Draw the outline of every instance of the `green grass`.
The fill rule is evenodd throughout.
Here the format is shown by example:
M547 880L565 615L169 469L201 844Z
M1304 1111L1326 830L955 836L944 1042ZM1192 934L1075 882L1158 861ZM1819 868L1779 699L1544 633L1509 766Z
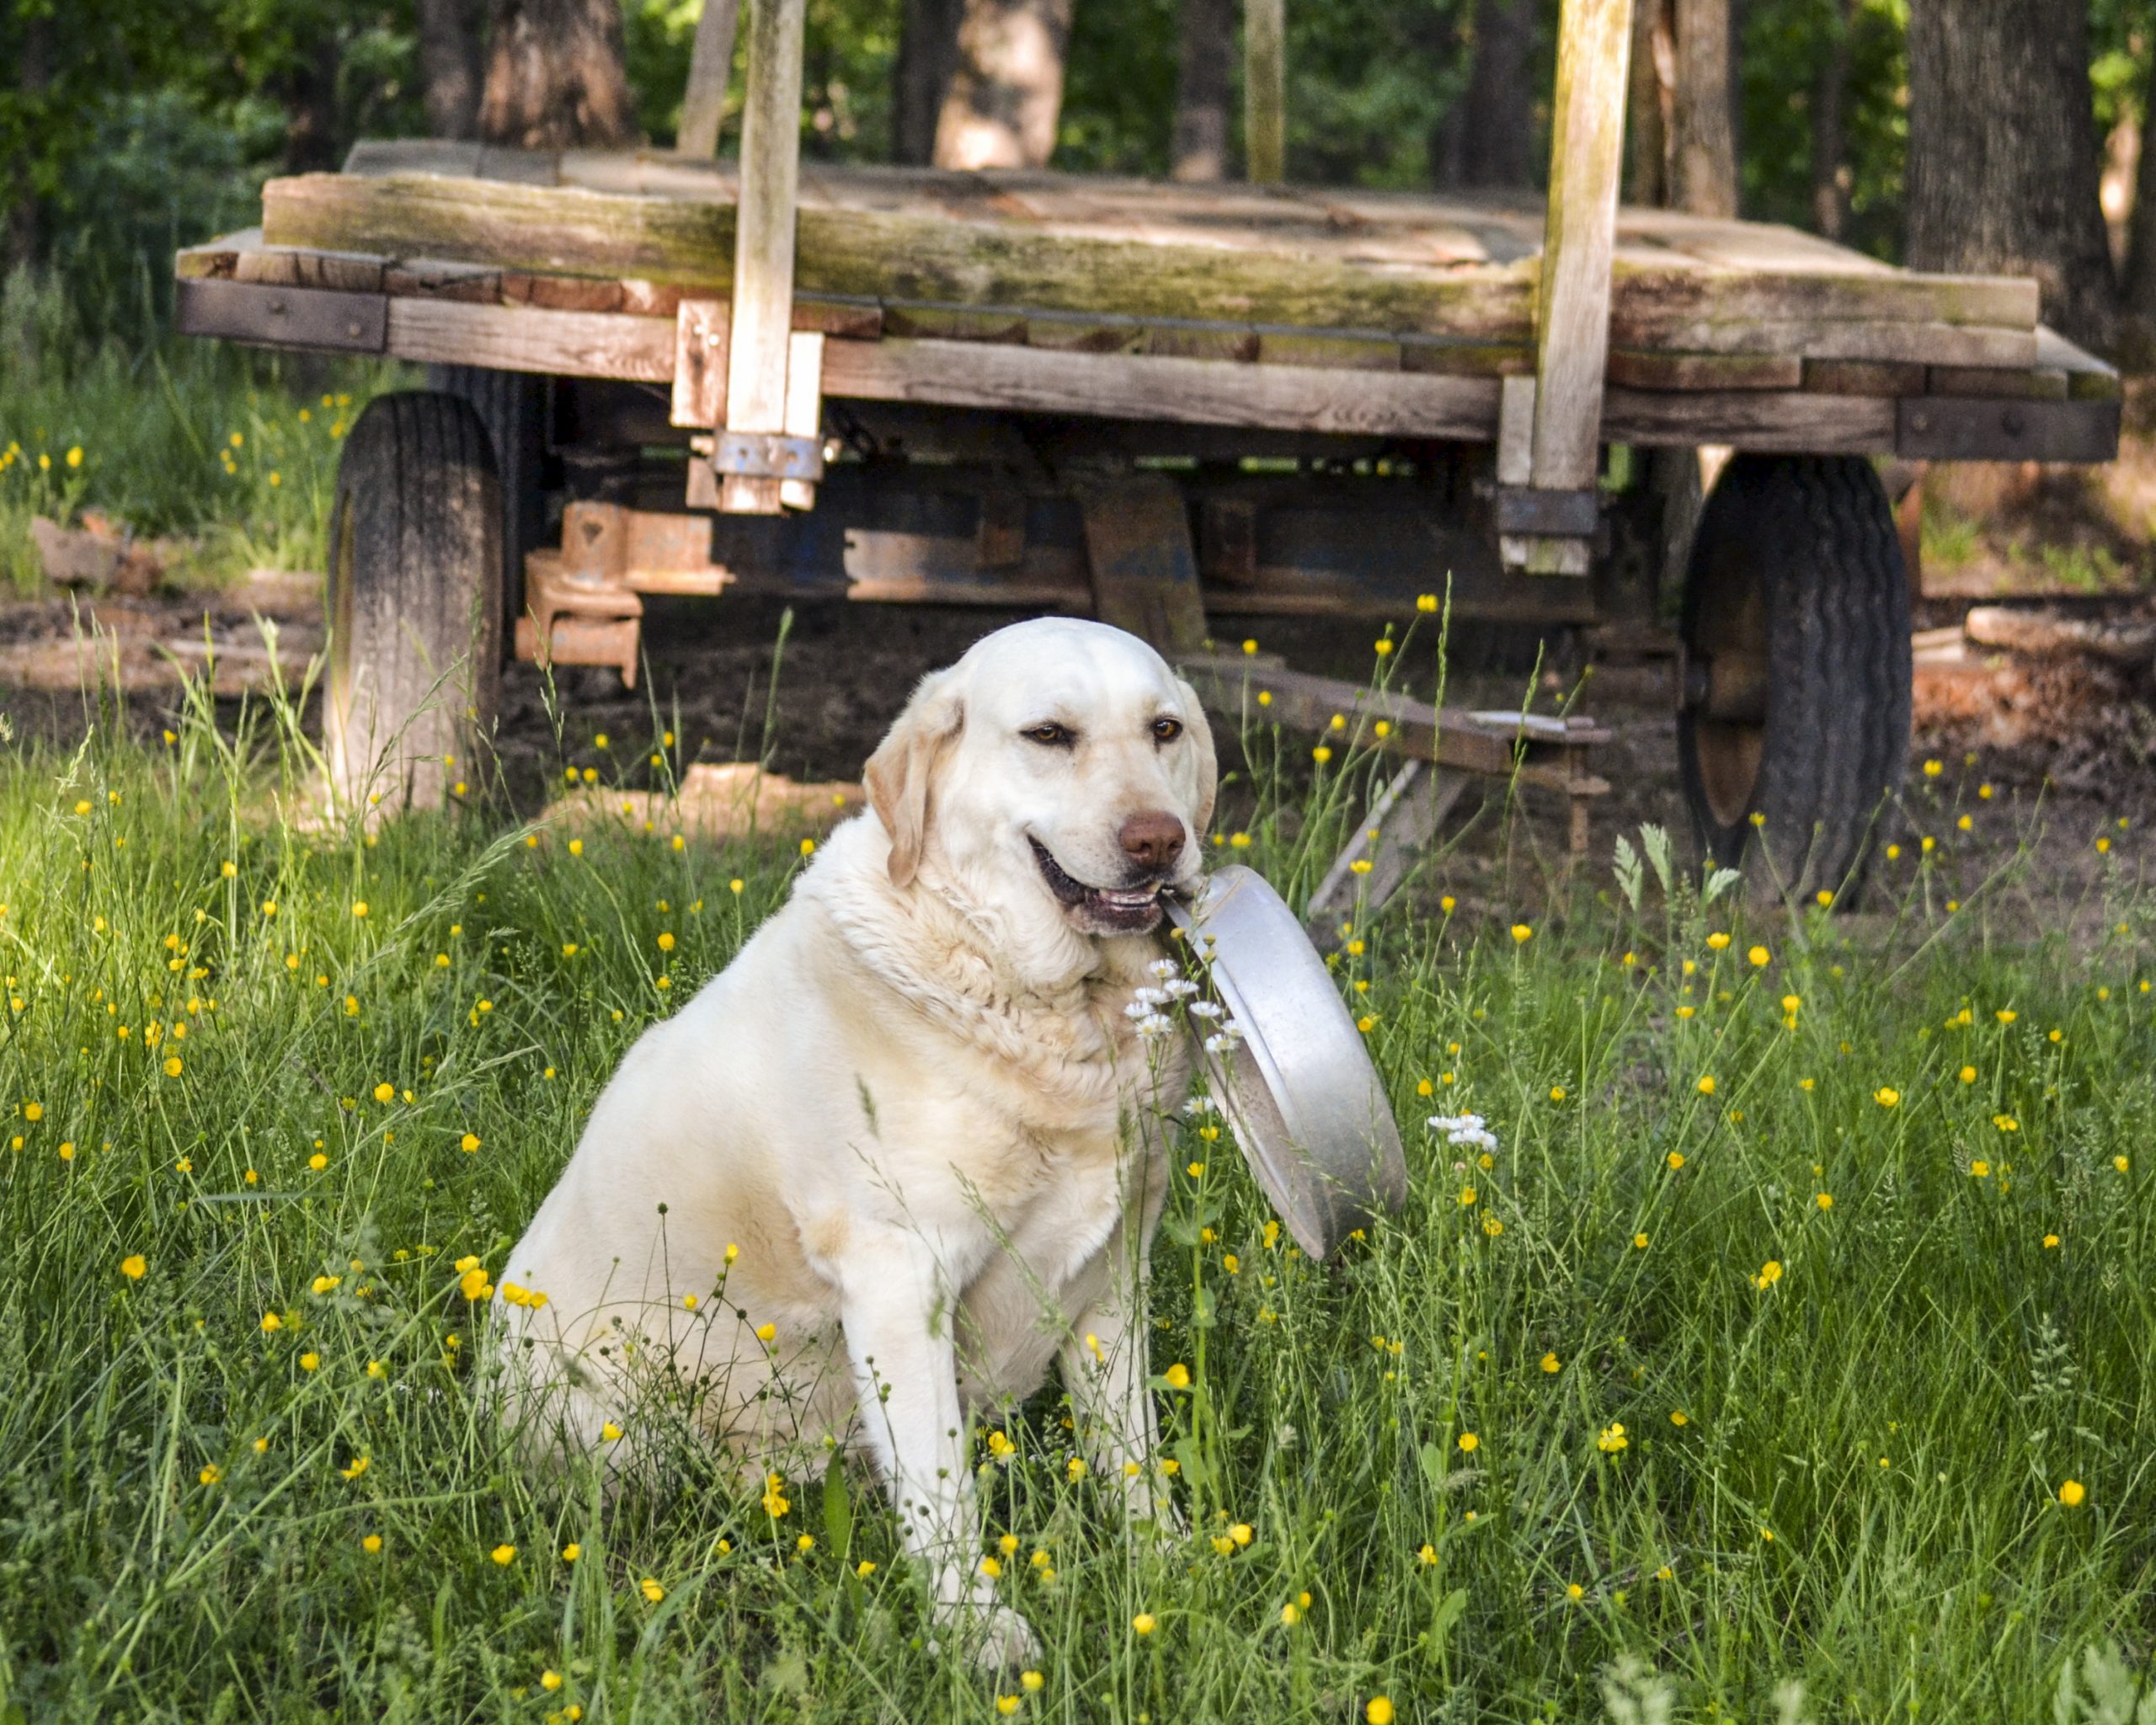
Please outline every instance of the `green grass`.
M409 367L254 352L225 344L165 336L138 342L88 337L77 324L60 283L19 270L0 285L0 588L35 591L42 573L29 534L31 516L40 514L71 525L84 510L98 510L141 536L178 540L178 579L213 584L255 568L318 570L325 566L327 529L340 440L372 393L411 383Z
M79 749L0 754L0 1717L160 1719L986 1719L1088 1720L1349 1720L1383 1696L1402 1719L1582 1719L1683 1718L2046 1719L2067 1663L2117 1639L2145 1655L2153 1550L2151 960L2156 905L2116 845L2085 904L2034 900L2012 811L1918 775L1913 841L1886 868L1892 920L1753 916L1647 866L1590 880L1561 913L1494 905L1373 924L1342 966L1400 1112L1414 1178L1408 1207L1321 1269L1289 1250L1232 1148L1187 1122L1156 1262L1155 1368L1192 1377L1161 1399L1193 1535L1165 1552L1129 1541L1094 1481L1074 1482L1055 1391L1011 1416L1007 1458L980 1445L985 1542L1047 1648L1037 1692L930 1653L920 1596L871 1480L847 1470L787 1482L784 1517L693 1445L604 1512L589 1471L556 1481L518 1464L474 1370L485 1317L459 1295L460 1259L494 1269L564 1162L593 1097L639 1029L726 963L801 866L790 845L672 846L670 831L536 835L478 809L361 835L301 824L311 763L288 713L262 708L221 736L200 708L162 749L127 745L107 714ZM1285 876L1318 824L1262 801L1239 855ZM669 782L672 750L621 738L568 759L627 783ZM1438 1109L1484 1114L1502 1142L1486 1169L1422 1128ZM1337 803L1368 769L1351 753L1303 795ZM2100 1657L2094 1689L2132 1688Z

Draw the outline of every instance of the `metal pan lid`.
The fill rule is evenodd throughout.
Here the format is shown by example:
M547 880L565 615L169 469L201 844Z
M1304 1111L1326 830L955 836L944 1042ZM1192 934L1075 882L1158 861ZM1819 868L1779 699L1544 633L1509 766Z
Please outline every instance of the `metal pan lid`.
M1231 864L1213 873L1192 900L1167 901L1170 916L1241 1035L1223 1035L1212 1024L1192 1021L1214 1096L1257 1178L1299 1244L1315 1258L1327 1258L1349 1235L1382 1210L1398 1210L1406 1198L1406 1171L1396 1122L1367 1049L1333 979L1297 919L1267 881L1248 868Z

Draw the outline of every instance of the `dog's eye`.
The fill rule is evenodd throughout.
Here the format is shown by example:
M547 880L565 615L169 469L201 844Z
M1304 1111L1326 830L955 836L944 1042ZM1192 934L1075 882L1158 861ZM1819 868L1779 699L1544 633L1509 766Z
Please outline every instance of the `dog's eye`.
M1164 744L1173 740L1182 734L1184 728L1180 720L1165 716L1155 719L1150 730L1156 741Z
M1028 740L1043 746L1056 747L1069 747L1075 740L1074 734L1066 727L1055 722L1048 722L1027 729L1020 734Z

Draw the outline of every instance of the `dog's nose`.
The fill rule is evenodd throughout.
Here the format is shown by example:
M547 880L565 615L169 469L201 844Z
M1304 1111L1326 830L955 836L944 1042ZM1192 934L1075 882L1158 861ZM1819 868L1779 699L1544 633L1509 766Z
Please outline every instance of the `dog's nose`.
M1122 825L1118 836L1123 850L1136 862L1150 871L1163 872L1175 862L1184 843L1185 830L1182 820L1171 811L1145 810L1129 816Z

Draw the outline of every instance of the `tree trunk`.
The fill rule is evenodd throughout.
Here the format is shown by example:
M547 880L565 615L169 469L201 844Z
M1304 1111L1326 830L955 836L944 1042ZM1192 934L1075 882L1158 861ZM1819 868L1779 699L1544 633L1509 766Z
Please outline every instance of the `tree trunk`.
M1171 168L1172 179L1189 182L1218 181L1225 178L1228 166L1231 93L1230 59L1235 23L1235 0L1181 0L1178 24L1179 42L1178 77Z
M479 98L479 15L470 0L415 0L419 58L430 134L442 138L468 138L474 135Z
M1854 0L1835 0L1828 51L1822 60L1812 93L1811 120L1811 164L1813 218L1821 235L1838 241L1846 228L1849 208L1846 149L1846 95L1851 66L1850 35L1854 22Z
M924 166L933 160L940 115L957 62L961 8L957 0L905 0L894 76L893 154L898 163Z
M2032 275L2041 285L2044 318L2077 341L2107 351L2116 337L2118 301L2099 196L2099 145L2092 110L2087 8L2083 0L1910 0L1908 33L1908 262L1920 270Z
M326 28L322 37L310 46L302 45L300 58L281 81L286 120L284 158L286 173L298 174L334 169L339 157L337 119L336 93L341 46L332 28Z
M638 129L623 61L623 27L618 0L492 0L488 65L478 120L479 135L488 142L531 149L625 147L636 142Z
M37 259L40 234L40 206L31 168L31 150L26 138L21 145L8 178L13 188L7 211L6 266L10 270L31 266ZM52 15L45 11L24 8L19 15L23 32L16 79L22 112L35 123L43 120L43 100L51 78Z
M1732 217L1737 212L1737 172L1732 105L1730 0L1674 0L1676 73L1669 153L1669 181L1672 206L1700 216Z
M1064 88L1065 55L1070 30L1072 0L964 0L955 67L939 118L934 153L936 165L954 168L1043 167L1053 153Z
M1669 201L1668 141L1673 125L1676 68L1673 0L1636 0L1627 112L1627 200L1646 207L1664 207Z
M1463 44L1470 57L1468 84L1440 126L1433 175L1441 184L1460 187L1532 188L1536 183L1532 118L1536 100L1532 57L1536 9L1534 0L1477 0Z
M2136 168L2133 197L2128 220L2122 302L2134 345L2142 351L2136 357L2144 363L2150 351L2156 349L2156 60L2153 60L2148 83L2143 93L2140 119L2140 147Z

